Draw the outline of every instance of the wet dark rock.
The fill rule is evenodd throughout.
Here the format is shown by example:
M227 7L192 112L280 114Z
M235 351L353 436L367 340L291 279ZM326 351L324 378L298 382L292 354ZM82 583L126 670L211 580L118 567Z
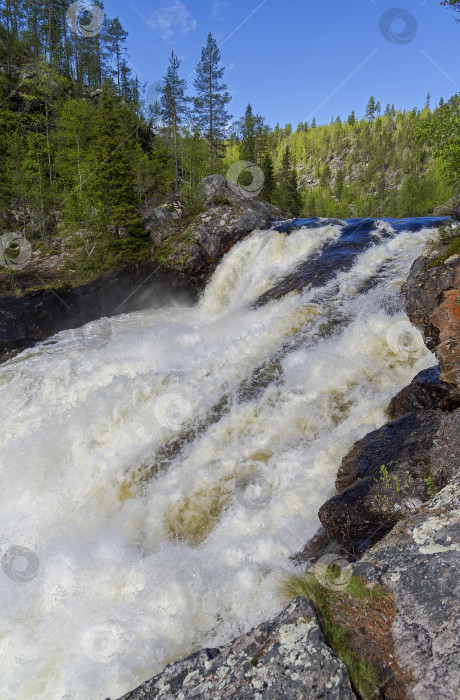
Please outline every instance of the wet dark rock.
M199 288L190 278L177 272L166 270L151 262L136 266L132 265L102 276L93 282L76 288L62 287L51 290L41 290L28 292L21 297L4 295L0 299L0 358L4 359L64 329L75 328L95 319L147 308L155 308L167 305L174 299L190 304L197 299Z
M454 221L460 222L460 201L459 199L452 207L451 212L451 216Z
M374 431L358 442L343 460L337 476L336 485L339 493L327 501L319 510L319 518L330 539L338 541L353 556L359 556L375 542L380 539L413 507L427 500L432 492L445 486L460 467L460 409L446 414L436 411L419 411L408 414Z
M443 411L451 411L460 406L460 396L454 397L449 389L440 379L440 369L438 364L437 366L421 371L412 381L408 386L404 388L391 400L388 411L391 419L393 420L413 411L429 409Z
M298 700L303 699L346 700L356 697L352 690L346 668L326 644L315 612L311 604L306 598L298 597L291 602L278 616L234 640L230 645L216 649L205 649L185 659L169 665L158 675L127 694L120 700L175 699L188 700L202 698L213 700L262 698L266 700Z
M398 613L392 627L395 640L396 660L414 678L407 691L410 698L448 700L459 696L460 662L460 475L458 472L451 482L425 505L409 515L363 557L354 569L354 574L384 586L392 593Z

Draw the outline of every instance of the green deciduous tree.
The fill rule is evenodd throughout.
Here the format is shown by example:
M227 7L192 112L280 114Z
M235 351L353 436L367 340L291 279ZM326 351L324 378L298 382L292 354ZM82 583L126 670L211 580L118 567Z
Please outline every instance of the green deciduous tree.
M449 178L453 181L458 182L460 170L460 94L457 94L433 112L426 115L418 125L416 133L420 141L428 141L435 149L435 154L443 163Z

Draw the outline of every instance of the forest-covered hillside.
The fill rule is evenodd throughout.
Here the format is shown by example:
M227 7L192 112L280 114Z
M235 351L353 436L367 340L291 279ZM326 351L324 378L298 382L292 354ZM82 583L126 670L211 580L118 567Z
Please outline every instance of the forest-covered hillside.
M232 164L244 160L259 166L260 195L292 215L313 216L365 217L426 215L458 193L458 142L452 150L452 135L460 121L458 95L432 109L428 100L424 110L400 111L389 105L383 110L372 96L361 119L353 114L332 119L329 125L302 122L294 129L291 125L271 127L250 105L238 120L229 114L230 95L226 87L218 44L210 34L198 62L192 87L181 76L181 62L172 51L163 81L156 89L141 83L129 68L126 50L127 35L118 18L108 19L101 2L92 3L101 11L92 14L70 0L3 0L0 7L0 155L2 166L0 185L0 221L3 231L20 231L27 237L43 243L58 235L77 248L81 266L97 266L99 248L107 266L117 259L144 254L146 245L139 206L181 201L191 217L202 210L200 180L214 171L225 175Z

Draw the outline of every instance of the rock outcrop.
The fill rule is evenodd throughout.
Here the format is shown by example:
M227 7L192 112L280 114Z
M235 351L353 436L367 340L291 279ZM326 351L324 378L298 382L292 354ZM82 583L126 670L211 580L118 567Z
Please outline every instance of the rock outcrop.
M460 200L459 200L452 206L451 215L452 219L457 222L460 222Z
M147 205L141 209L143 217L142 223L144 227L150 234L151 241L158 243L179 232L180 228L180 221L186 214L185 210L178 204L174 205L166 204L151 208L147 202Z
M207 279L217 263L229 248L244 236L255 230L268 228L272 221L283 217L283 213L275 207L248 195L246 191L223 176L214 175L203 178L202 183L205 211L192 219L174 217L174 212L165 212L164 208L157 209L143 219L143 225L158 244L155 253L156 259L167 267L180 271L201 280ZM158 218L168 217L166 228L159 234Z
M414 678L407 689L407 696L412 700L450 700L459 696L460 680L460 472L454 479L428 503L409 515L388 535L369 551L355 567L354 574L384 586L393 594L398 613L393 624L397 662Z
M345 666L326 644L317 616L311 604L306 598L298 597L293 600L276 618L261 625L236 639L227 646L215 649L204 649L185 659L169 665L158 675L124 696L121 700L164 700L174 698L189 700L201 698L213 700L262 698L266 700L297 700L304 699L345 700L355 698Z
M418 258L413 265L404 288L406 300L406 310L411 321L423 334L427 347L435 353L441 369L440 379L449 386L452 392L456 394L460 391L460 256L453 256L441 264L428 268L429 263L436 257L439 251L434 251L427 255Z
M371 433L358 442L343 460L337 476L336 486L339 493L327 501L319 510L319 518L329 538L341 543L346 551L357 557L387 533L405 513L416 505L428 500L434 491L444 487L460 468L460 409L450 413L425 410L407 414Z
M440 379L440 369L438 364L436 366L422 371L415 377L409 385L401 390L391 401L388 410L389 416L393 420L413 411L425 410L429 409L449 412L460 406L460 396L454 396L447 386Z

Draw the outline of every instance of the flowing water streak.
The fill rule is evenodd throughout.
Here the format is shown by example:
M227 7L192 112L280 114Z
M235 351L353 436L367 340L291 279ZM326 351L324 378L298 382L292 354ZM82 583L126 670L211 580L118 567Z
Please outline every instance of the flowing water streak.
M6 620L0 634L0 685L7 698L118 698L170 662L203 646L218 645L276 613L282 604L277 587L283 571L294 569L288 557L301 548L318 526L317 509L331 495L339 461L356 440L384 422L389 398L420 370L433 364L433 356L426 350L402 310L399 286L431 230L395 232L388 222L377 223L350 269L343 269L318 288L311 284L254 308L249 304L294 270L299 263L337 242L344 228L338 223L303 227L287 235L278 231L256 232L233 248L218 267L198 306L140 312L90 324L85 335L70 330L0 366L2 490L1 507L3 573L0 597Z

